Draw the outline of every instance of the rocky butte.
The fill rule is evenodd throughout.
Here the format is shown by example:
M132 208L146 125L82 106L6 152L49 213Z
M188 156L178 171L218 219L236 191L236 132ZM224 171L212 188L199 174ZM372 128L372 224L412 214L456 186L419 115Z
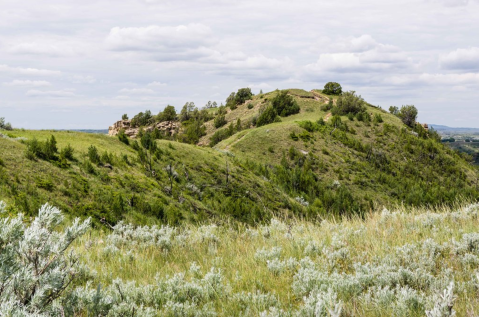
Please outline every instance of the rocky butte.
M121 120L114 123L109 129L108 135L115 136L123 129L128 137L135 138L139 132L140 128L131 126L131 120ZM173 135L177 134L180 128L180 123L173 121L166 121L153 124L144 128L144 130L150 132L156 129L162 131L168 135Z

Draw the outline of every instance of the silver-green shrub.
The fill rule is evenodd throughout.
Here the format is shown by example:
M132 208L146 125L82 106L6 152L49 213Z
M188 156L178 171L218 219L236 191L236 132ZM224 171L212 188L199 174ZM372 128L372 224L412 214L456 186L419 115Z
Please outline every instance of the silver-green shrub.
M38 215L28 226L22 214L15 217L7 217L0 220L0 316L36 316L44 313L49 314L59 313L63 308L58 299L70 292L72 283L86 273L85 269L79 262L77 257L67 250L74 240L86 232L90 225L90 219L82 222L77 218L72 225L63 230L57 231L63 220L60 210L47 204L40 208ZM1 203L0 210L4 211L6 205Z

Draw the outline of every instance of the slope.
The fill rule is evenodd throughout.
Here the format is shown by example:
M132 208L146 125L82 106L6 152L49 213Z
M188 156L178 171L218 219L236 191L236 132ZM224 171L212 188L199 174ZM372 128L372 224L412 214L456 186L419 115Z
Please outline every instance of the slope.
M159 158L155 162L156 177L148 175L135 150L114 138L103 135L63 131L32 131L16 130L8 133L8 138L0 138L0 199L8 203L12 212L21 211L31 216L35 214L39 206L47 202L54 204L73 216L92 216L97 222L102 219L112 225L121 219L138 224L166 222L175 223L182 221L199 221L212 218L219 220L232 218L251 223L269 218L274 210L276 214L284 210L295 210L297 203L246 168L238 161L219 151L176 142L157 140ZM50 161L37 158L32 160L26 158L27 144L34 139L42 141L52 137L56 139L59 152L70 144L73 149L74 160L68 160L68 166L59 167L59 159ZM101 162L97 164L90 164L89 149L95 147Z
M334 210L340 213L346 209L365 210L376 204L403 203L413 205L451 203L459 197L477 197L478 176L477 171L462 155L449 149L440 143L435 132L425 130L420 123L408 128L398 117L365 102L367 116L360 117L351 114L331 117L331 110L325 104L329 97L316 90L310 92L290 88L289 93L299 105L301 110L298 114L284 117L278 122L259 127L248 128L238 132L214 146L252 164L258 173L269 179L293 197L303 197L306 204L318 206L313 212ZM248 104L242 105L225 115L228 122L249 122L258 116L261 106L268 103L278 91L254 97L249 103L255 105L248 110ZM209 133L204 139L210 138L217 130L210 129ZM335 105L339 97L333 97ZM339 206L337 200L343 201Z
M13 130L0 140L0 199L7 202L12 212L21 210L31 215L46 201L54 204L73 216L93 216L95 220L113 224L121 220L139 224L195 222L211 219L218 221L238 220L249 223L261 222L275 215L317 218L332 215L362 214L381 205L428 205L451 204L460 199L474 200L479 198L477 170L459 154L441 144L433 131L426 131L419 123L409 128L398 117L364 102L364 109L357 113L337 114L340 98L326 96L318 90L308 91L291 89L286 92L297 103L299 112L289 116L272 118L274 122L260 126L255 123L281 92L277 91L259 95L225 111L226 125L217 129L214 125L214 115L218 116L219 109L210 109L204 135L198 144L208 145L219 134L213 147L182 143L174 140L195 140L195 134L187 138L142 132L139 140L67 131L37 131ZM183 124L185 131L204 131L192 115L199 110L191 110ZM70 144L74 157L66 157L65 150ZM43 148L58 148L45 155Z

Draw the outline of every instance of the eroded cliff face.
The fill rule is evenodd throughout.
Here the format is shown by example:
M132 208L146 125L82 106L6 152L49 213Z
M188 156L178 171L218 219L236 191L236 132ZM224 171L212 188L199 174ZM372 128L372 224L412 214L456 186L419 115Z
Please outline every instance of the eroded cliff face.
M138 127L131 127L131 120L121 120L116 122L111 126L110 125L108 134L111 136L117 136L120 130L124 129L125 133L128 137L135 138L140 130ZM162 131L168 135L172 135L177 134L180 128L180 123L173 121L164 121L145 127L144 126L144 130L150 132L156 129Z

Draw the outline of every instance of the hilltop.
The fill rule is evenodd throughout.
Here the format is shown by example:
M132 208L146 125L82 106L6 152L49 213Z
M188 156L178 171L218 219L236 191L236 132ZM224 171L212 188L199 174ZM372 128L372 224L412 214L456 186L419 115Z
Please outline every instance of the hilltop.
M72 215L88 216L113 224L122 219L136 224L233 219L250 223L266 220L275 215L317 218L332 215L362 214L381 205L436 205L453 203L459 198L478 199L478 173L464 157L441 144L435 132L413 122L407 125L396 114L371 105L354 93L345 93L341 96L327 95L321 90L288 89L253 96L245 89L229 96L225 106L197 109L189 102L178 115L171 106L154 116L148 110L127 121L138 129L136 139L129 138L121 129L116 137L67 131L35 131L15 130L5 133L6 138L0 138L0 196L13 209L23 210L32 215L40 205L48 201ZM175 132L147 128L166 122L174 123ZM355 108L347 108L350 101Z

